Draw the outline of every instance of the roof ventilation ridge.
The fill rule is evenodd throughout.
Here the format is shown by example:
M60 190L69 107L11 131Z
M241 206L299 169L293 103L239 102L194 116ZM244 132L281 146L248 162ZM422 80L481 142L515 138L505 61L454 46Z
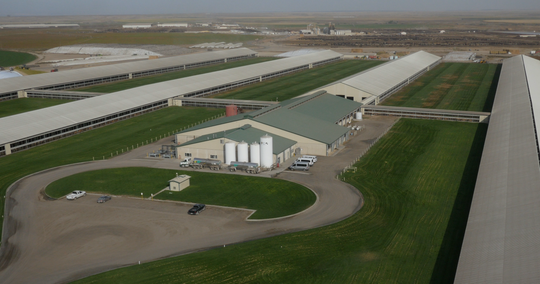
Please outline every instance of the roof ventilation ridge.
M269 107L269 109L254 116L252 118L260 117L261 116L269 113L273 111L277 110L281 108L281 105L277 105L275 106Z
M327 93L326 91L319 91L319 93L317 94L315 93L312 97L308 99L302 100L299 102L295 104L293 104L287 107L289 110L292 109L293 109L308 102L317 98Z

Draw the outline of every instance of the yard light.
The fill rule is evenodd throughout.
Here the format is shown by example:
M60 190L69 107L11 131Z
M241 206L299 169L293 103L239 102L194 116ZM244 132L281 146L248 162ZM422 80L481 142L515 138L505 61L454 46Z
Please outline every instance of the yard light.
M141 199L143 199L143 193L141 193Z

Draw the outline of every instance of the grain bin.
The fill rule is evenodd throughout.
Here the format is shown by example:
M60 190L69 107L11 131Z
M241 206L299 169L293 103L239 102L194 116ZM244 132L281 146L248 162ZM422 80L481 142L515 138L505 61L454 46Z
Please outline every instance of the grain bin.
M238 107L235 105L230 105L226 106L226 117L233 116L237 115L238 113Z
M250 145L250 162L253 163L258 164L256 165L260 166L260 145L256 142L255 142Z
M360 112L356 112L355 115L355 119L358 120L362 120L362 112L358 111Z
M267 134L266 135L260 138L261 157L260 159L261 167L266 168L271 168L273 163L273 138Z
M227 142L225 145L225 163L229 165L231 162L236 160L236 147L234 142Z
M248 162L248 145L246 142L242 141L242 142L238 144L238 162Z

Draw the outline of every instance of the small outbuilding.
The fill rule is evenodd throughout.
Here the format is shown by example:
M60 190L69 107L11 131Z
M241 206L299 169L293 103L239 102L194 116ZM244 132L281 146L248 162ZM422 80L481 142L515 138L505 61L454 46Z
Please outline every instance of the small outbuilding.
M180 175L169 181L169 190L174 191L181 191L186 188L189 187L190 183L190 179L191 177L187 175Z

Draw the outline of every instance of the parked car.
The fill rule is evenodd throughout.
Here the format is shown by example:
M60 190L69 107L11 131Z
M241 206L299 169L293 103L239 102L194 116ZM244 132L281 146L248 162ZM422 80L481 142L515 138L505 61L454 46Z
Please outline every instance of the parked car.
M102 195L104 196L100 196L97 201L97 203L104 203L112 199L112 197L107 195Z
M149 153L149 157L159 157L159 154L155 153Z
M197 215L201 212L205 210L206 208L205 204L195 204L188 212L188 214L193 215Z
M316 156L308 155L304 155L300 158L307 159L311 159L313 163L317 162L317 158Z
M73 200L77 199L86 195L86 192L84 191L76 190L66 196L66 199L69 200Z
M289 168L289 170L296 171L294 170L299 170L308 171L310 167L309 164L305 163L301 163L295 162Z
M309 165L309 166L313 166L314 162L311 158L299 158L294 162L297 163L305 163Z

